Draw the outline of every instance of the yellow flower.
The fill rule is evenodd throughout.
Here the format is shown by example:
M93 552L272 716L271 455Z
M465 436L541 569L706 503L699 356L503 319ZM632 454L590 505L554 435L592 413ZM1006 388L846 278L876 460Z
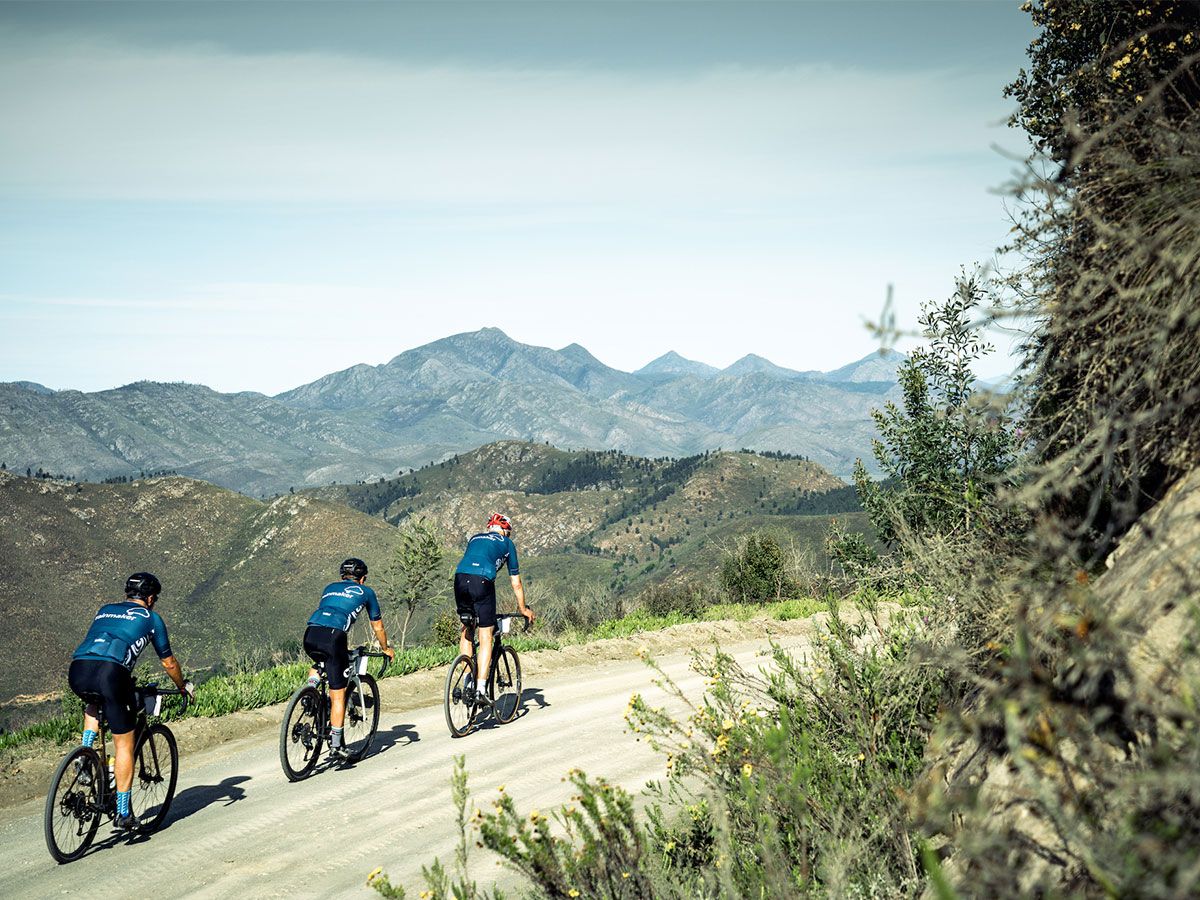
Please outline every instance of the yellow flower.
M722 723L723 730L727 731L732 729L734 726L733 720L729 718L725 718Z
M1077 31L1081 29L1081 27L1082 27L1080 23L1072 23L1070 28L1074 31Z
M1139 94L1135 98L1135 102L1140 104L1143 100L1143 96Z
M378 866L370 872L367 877L367 884L370 885L373 880L382 872L382 866Z
M749 763L745 763L742 768L742 772L743 776L747 778L751 777L753 770L753 766Z
M580 896L580 892L576 889L573 888L569 890L568 895L573 898Z
M865 755L864 753L860 753L857 757L859 761L864 761L865 759Z
M630 873L628 872L623 872L622 875L622 879L626 879L630 877Z
M667 842L664 846L664 850L669 853L674 850L676 846L676 842L672 841Z
M532 822L536 823L540 816L539 811L535 809L530 812L530 818Z

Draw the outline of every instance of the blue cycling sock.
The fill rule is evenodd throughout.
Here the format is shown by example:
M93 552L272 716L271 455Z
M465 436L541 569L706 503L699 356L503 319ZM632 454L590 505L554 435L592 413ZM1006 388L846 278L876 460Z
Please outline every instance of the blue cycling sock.
M127 816L130 814L130 805L131 791L118 791L116 795L117 803L117 809L118 815Z
M97 730L88 729L83 732L82 741L82 746L86 748L92 748L96 737L97 737Z

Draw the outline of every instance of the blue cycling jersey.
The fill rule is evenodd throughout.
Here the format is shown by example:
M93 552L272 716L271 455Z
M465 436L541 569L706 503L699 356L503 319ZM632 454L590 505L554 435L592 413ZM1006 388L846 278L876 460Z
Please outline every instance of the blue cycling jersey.
M119 663L132 671L140 653L148 643L152 642L160 660L172 656L165 624L158 614L138 603L127 601L103 605L98 611L86 637L74 653L73 659L111 661Z
M347 579L329 585L324 589L320 604L306 624L335 628L347 633L365 606L371 621L380 621L382 617L376 594L371 588Z
M515 546L510 538L498 532L485 532L473 536L469 539L464 556L456 568L455 573L479 575L490 580L494 580L501 566L506 566L510 575L519 575L519 565Z

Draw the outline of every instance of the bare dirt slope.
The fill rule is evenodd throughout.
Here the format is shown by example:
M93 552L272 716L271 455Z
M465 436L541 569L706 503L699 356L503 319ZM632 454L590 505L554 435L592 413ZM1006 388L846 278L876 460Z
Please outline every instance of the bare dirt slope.
M384 681L384 712L373 754L352 769L322 769L307 781L290 785L281 774L277 756L279 708L206 722L189 720L176 728L184 753L177 795L164 830L137 844L114 843L106 826L94 851L73 865L56 866L42 841L42 801L33 798L0 811L0 896L47 897L88 891L99 885L117 896L145 895L152 878L155 893L204 897L245 896L371 896L363 884L366 874L381 864L398 883L420 887L420 868L436 855L450 861L455 839L448 784L454 754L465 754L477 806L488 807L501 783L526 807L546 811L567 800L571 789L561 779L573 766L607 776L632 791L663 774L663 759L624 731L622 713L632 691L661 698L647 667L634 654L646 645L690 694L699 697L705 686L690 670L686 647L711 646L714 637L749 667L767 663L761 656L772 637L788 648L803 653L817 624L813 619L793 622L708 623L564 650L525 654L525 713L510 725L484 728L458 741L448 736L440 703L441 671ZM476 851L473 874L481 881L512 880L487 851Z

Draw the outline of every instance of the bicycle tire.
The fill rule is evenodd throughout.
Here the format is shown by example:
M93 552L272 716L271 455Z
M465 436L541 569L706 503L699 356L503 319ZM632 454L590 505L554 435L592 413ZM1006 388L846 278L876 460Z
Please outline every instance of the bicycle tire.
M521 708L522 692L522 682L521 669L518 655L512 647L504 646L494 659L492 667L492 675L490 687L493 705L493 716L497 722L503 724L513 721L517 716Z
M444 709L447 726L453 738L462 737L471 730L476 710L473 693L469 703L466 694L467 690L465 686L466 676L470 675L474 679L475 670L473 656L459 655L452 663L447 674L444 697Z
M51 782L46 802L44 818L44 835L50 855L60 864L78 859L88 850L99 826L101 816L100 779L107 779L107 771L95 749L78 747L61 760ZM86 784L80 782L91 780Z
M160 723L155 723L142 732L135 746L131 801L131 808L140 823L139 830L145 833L153 832L161 826L168 812L176 790L178 774L178 751L176 739L168 727Z
M378 727L380 711L380 693L375 679L369 675L362 675L351 681L347 688L345 717L343 729L346 760L350 762L356 762L362 759L368 752Z
M279 749L281 766L288 780L294 782L308 777L316 766L320 756L325 730L324 697L316 688L306 685L298 689L289 700L281 725Z

